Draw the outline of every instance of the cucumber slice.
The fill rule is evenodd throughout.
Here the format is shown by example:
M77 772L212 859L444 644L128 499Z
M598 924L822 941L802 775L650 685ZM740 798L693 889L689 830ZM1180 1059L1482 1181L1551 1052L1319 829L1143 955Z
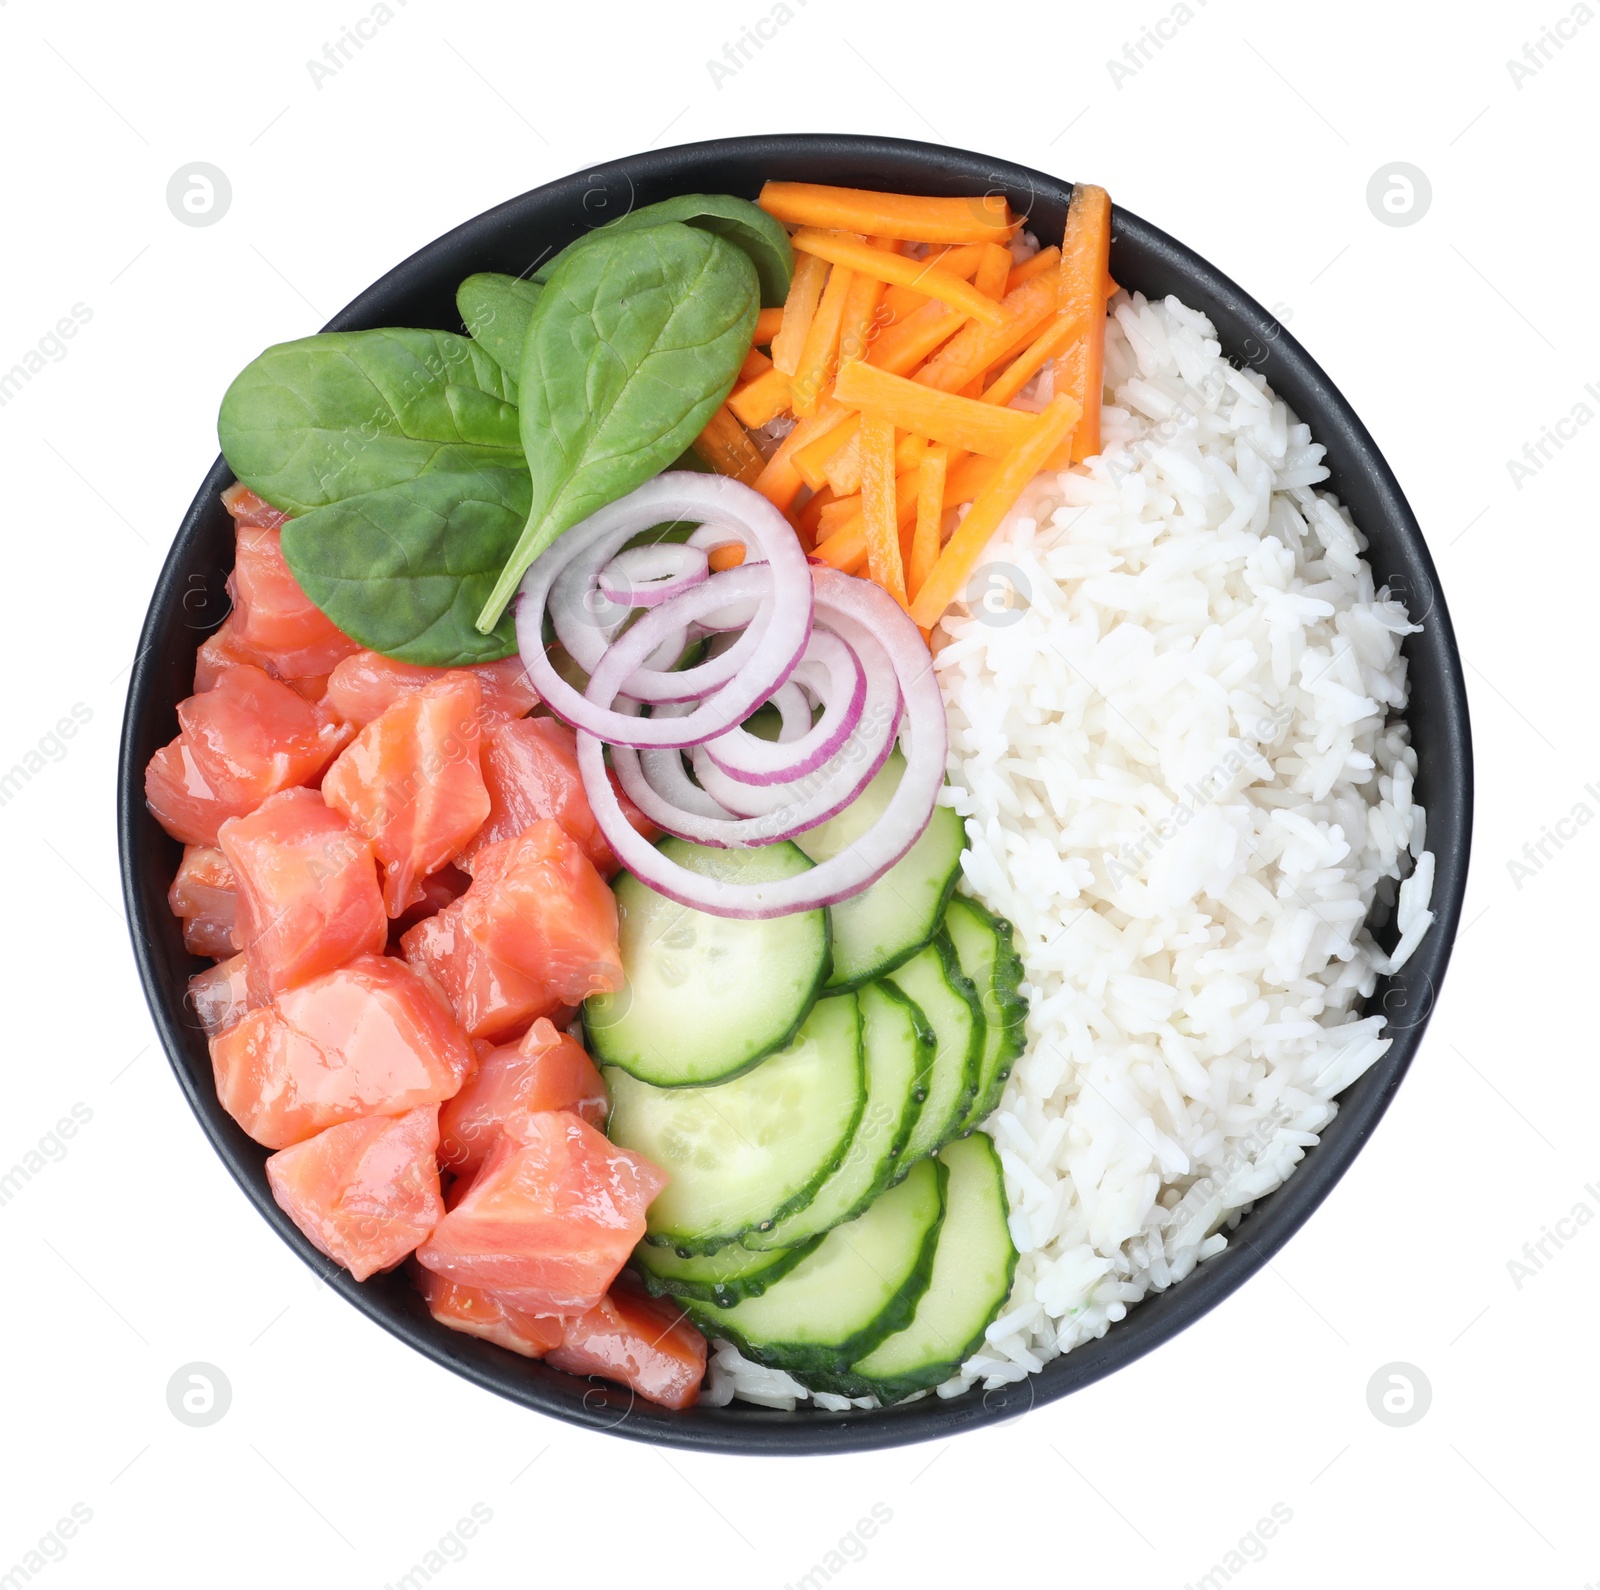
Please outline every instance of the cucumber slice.
M754 1253L734 1242L709 1255L682 1255L673 1249L642 1242L634 1252L633 1262L640 1271L647 1290L655 1296L667 1295L726 1307L745 1298L757 1296L800 1262L821 1240L820 1235L798 1246Z
M959 873L959 857L965 841L963 822L951 809L937 806L928 826L907 854L866 890L832 907L833 969L827 985L830 990L854 988L895 968L914 954L936 934ZM795 843L818 864L849 848L879 818L899 784L906 763L897 749L855 801L832 819L798 836Z
M805 1207L768 1228L746 1233L741 1240L744 1248L762 1251L792 1247L859 1215L894 1178L925 1094L935 1046L934 1036L916 1007L889 984L870 984L857 994L861 1011L867 1095L865 1108L845 1159Z
M987 1327L1003 1310L1011 1291L1017 1257L1007 1226L1008 1209L1000 1162L989 1137L976 1133L946 1146L938 1157L948 1172L945 1216L939 1231L930 1284L922 1294L910 1323L853 1363L847 1373L810 1372L806 1377L818 1388L852 1396L875 1394L886 1403L943 1383L981 1345Z
M585 1029L598 1060L658 1087L701 1086L733 1077L789 1043L806 1017L829 971L829 915L823 908L759 921L736 920L700 912L671 901L626 872L615 883L624 989L590 998L584 1005ZM673 861L704 876L748 882L790 877L814 865L791 842L745 849L716 849L669 837L658 848Z
M928 1283L942 1215L946 1169L930 1159L871 1204L863 1215L830 1231L818 1247L786 1276L761 1295L712 1314L691 1304L690 1313L708 1334L730 1338L750 1358L787 1369L842 1373L861 1355L910 1321Z
M936 1045L926 1098L902 1157L906 1165L931 1153L960 1132L977 1091L986 1026L974 986L961 971L951 942L942 934L887 979L916 1004L935 1033Z
M612 1141L640 1153L668 1174L670 1182L650 1206L645 1240L690 1254L711 1254L757 1225L776 1221L806 1204L846 1155L865 1099L858 1002L852 997L819 1001L791 1044L754 1070L712 1088L655 1088L612 1066L605 1071L611 1106L608 1128Z
M985 1018L986 1032L977 1093L961 1129L969 1132L996 1108L1014 1063L1025 1047L1025 1020L1029 1002L1018 990L1025 970L1013 948L1011 923L993 915L973 900L957 895L951 899L944 922L963 973L974 983Z

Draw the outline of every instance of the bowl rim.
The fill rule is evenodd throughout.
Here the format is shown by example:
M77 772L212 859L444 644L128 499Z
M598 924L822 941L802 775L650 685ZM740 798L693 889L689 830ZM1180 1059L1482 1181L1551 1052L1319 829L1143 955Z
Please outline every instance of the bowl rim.
M160 966L153 937L161 924L139 866L143 849L163 836L143 805L143 750L161 686L157 650L165 614L184 601L185 565L232 474L219 456L183 518L151 597L129 681L116 777L119 860L129 928L143 991L169 1064L213 1148L260 1215L332 1289L401 1341L477 1386L573 1424L653 1444L727 1453L787 1455L868 1450L948 1437L970 1427L1009 1421L1129 1365L1209 1312L1260 1270L1321 1204L1373 1132L1407 1071L1437 998L1461 919L1472 827L1473 767L1464 675L1443 593L1422 532L1389 465L1341 392L1270 313L1202 257L1132 213L1114 206L1113 236L1203 292L1216 312L1265 339L1274 388L1286 381L1316 398L1313 432L1344 475L1363 477L1409 576L1427 587L1426 629L1408 640L1408 656L1426 652L1437 669L1439 747L1429 755L1429 848L1435 852L1434 923L1409 966L1365 1003L1407 1016L1387 1053L1339 1099L1339 1111L1284 1183L1246 1214L1227 1249L1163 1292L1151 1293L1103 1336L1074 1348L1018 1383L873 1411L767 1410L743 1403L673 1414L597 1380L590 1385L434 1323L400 1270L387 1277L406 1289L358 1282L312 1247L271 1197L261 1167L266 1153L243 1137L183 1056L193 1052L196 1028L180 1018L185 999ZM440 260L478 252L534 211L625 184L678 182L676 192L706 191L677 179L719 159L753 160L786 172L832 159L896 173L910 163L930 190L981 179L1008 192L1063 202L1072 184L1024 166L976 153L902 139L830 134L767 134L648 150L542 185L468 220L418 250L353 299L323 330L385 324L384 307L437 272Z

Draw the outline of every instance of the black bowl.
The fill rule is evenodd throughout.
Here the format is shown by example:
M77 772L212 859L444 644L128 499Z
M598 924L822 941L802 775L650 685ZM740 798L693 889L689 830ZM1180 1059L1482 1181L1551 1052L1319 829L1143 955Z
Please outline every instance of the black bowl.
M491 1391L568 1422L644 1441L719 1451L785 1454L861 1450L931 1439L1017 1415L1093 1382L1156 1347L1215 1306L1258 1270L1320 1204L1372 1132L1406 1072L1434 1004L1458 926L1466 880L1472 805L1470 734L1461 663L1431 557L1397 481L1363 425L1323 372L1267 312L1212 266L1143 220L1114 211L1111 267L1117 282L1152 296L1173 293L1210 317L1230 358L1261 371L1325 447L1334 490L1371 541L1368 557L1378 580L1401 592L1426 628L1405 642L1412 690L1408 715L1419 764L1416 793L1429 812L1428 844L1437 859L1433 928L1403 973L1380 984L1366 1008L1387 1013L1394 1042L1388 1053L1342 1096L1338 1115L1289 1180L1242 1219L1227 1249L1177 1286L1140 1304L1102 1339L1079 1347L1022 1383L875 1412L775 1412L744 1404L672 1413L609 1385L575 1378L436 1324L403 1272L358 1283L315 1251L271 1198L264 1170L265 1152L235 1125L216 1100L205 1038L185 998L187 978L203 965L188 954L164 898L181 853L144 808L142 778L149 756L176 733L175 705L190 693L196 645L227 615L225 581L234 555L231 522L217 498L233 477L219 457L184 518L152 599L131 678L121 749L118 810L122 877L135 952L155 1023L184 1093L214 1147L262 1217L326 1282L377 1323L433 1360ZM403 325L461 329L453 295L460 280L478 270L523 274L571 239L632 209L685 191L755 195L767 177L942 195L1003 192L1043 238L1059 237L1071 184L1026 168L943 147L879 138L775 135L692 145L639 155L535 190L485 213L424 248L367 290L329 323L328 330Z

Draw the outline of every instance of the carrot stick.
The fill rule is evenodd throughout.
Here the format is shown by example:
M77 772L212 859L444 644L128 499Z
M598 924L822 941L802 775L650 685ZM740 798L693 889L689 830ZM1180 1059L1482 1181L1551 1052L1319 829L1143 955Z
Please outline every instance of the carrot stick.
M949 452L942 443L929 446L919 467L916 519L906 577L909 594L914 598L936 562L940 548L940 536Z
M973 284L976 290L988 297L996 300L1003 298L1013 261L1009 250L1000 245L991 243L982 245L982 256L973 278Z
M841 371L834 390L837 399L863 409L863 429L869 416L884 416L895 426L963 450L1001 458L1013 452L1034 428L1033 416L933 388L859 362Z
M1060 250L1052 245L1038 251L1028 260L1014 267L1007 276L1006 293L1011 292L1028 280L1058 263Z
M1110 199L1104 188L1078 183L1072 190L1063 237L1058 315L1076 317L1082 332L1064 357L1055 390L1076 399L1082 412L1072 438L1071 456L1075 462L1100 451L1100 413L1104 375L1105 304L1104 286L1109 273Z
M871 248L862 238L847 233L805 228L795 234L791 242L800 258L817 258L874 276L893 285L908 286L930 298L939 300L986 324L1000 326L1005 320L1000 305L948 271ZM783 361L774 347L774 361L782 368ZM785 339L789 335L786 304Z
M848 503L854 505L849 517L835 522L831 510L824 510L825 535L811 554L846 573L855 573L865 564L867 553L865 523L859 499L847 498L832 506L842 511ZM947 467L945 502L948 507L971 501L1002 467L997 461L977 456L964 457L952 451ZM901 529L915 519L920 483L920 466L897 477L897 520Z
M796 452L794 456L795 467L807 484L815 491L830 483L828 474L829 462L838 452L855 438L859 424L859 414L852 413L849 417ZM852 492L860 488L858 483L848 489Z
M748 485L761 474L764 462L759 451L729 407L725 403L715 412L705 428L691 445L695 453L720 474L732 477Z
M763 308L758 313L753 344L759 346L769 346L781 329L783 320L783 308L779 306L774 308Z
M1058 272L1043 272L1012 292L998 305L1005 317L1002 327L968 323L916 373L915 380L942 390L959 392L1018 342L1030 337L1055 308L1060 284Z
M1049 359L1056 358L1070 343L1079 330L1078 322L1072 316L1058 314L1047 323L1044 330L1013 360L981 395L982 403L1007 405L1037 373Z
M991 480L982 488L928 575L909 611L920 626L930 628L936 624L973 570L997 528L1022 491L1078 422L1081 411L1075 399L1065 393L1054 398L1046 409L1033 423L1032 432L1001 464Z
M791 402L790 378L774 366L735 391L727 403L738 419L751 428L759 428L787 410Z
M745 557L745 549L742 543L735 543L715 548L708 554L707 563L712 572L719 572L742 565Z
M1108 299L1116 294L1120 289L1119 285L1108 272L1104 280L1103 287L1103 296Z
M787 513L804 482L793 462L794 454L808 443L843 421L853 412L850 408L833 400L831 394L821 402L813 415L801 420L782 442L753 483L754 489L767 497L782 511Z
M795 521L805 536L814 541L825 509L837 500L831 489L825 485L821 489L815 490L807 501L795 514Z
M839 497L861 490L862 453L859 425L847 423L841 430L849 428L852 434L843 446L830 456L823 466L824 477ZM919 462L926 445L926 438L912 434L901 438L896 447L896 474L914 467Z
M873 343L868 355L868 362L897 374L908 374L935 350L967 324L964 316L935 301L930 301L906 319L884 329Z
M862 455L862 501L870 577L905 607L907 600L899 539L894 466L895 435L893 422L882 415L863 415L860 432Z
M773 364L785 375L794 376L821 295L828 268L824 260L813 252L797 258L789 292L783 310L783 322L771 345Z
M971 197L931 198L787 181L767 181L757 200L759 206L785 224L867 233L907 240L935 243L1006 241L1021 223L1011 219L1004 196L995 194Z
M837 267L830 271L800 354L797 368L791 380L792 408L797 417L805 417L814 412L821 392L832 378L839 343L843 313L855 274L847 268Z
M884 286L882 282L853 271L850 275L850 288L843 308L838 347L838 364L842 365L866 357L878 325Z
M838 498L825 504L818 517L817 530L817 540L822 540L862 511L859 495L845 498Z
M955 246L931 252L917 264L921 270L939 269L968 282L972 280L991 245L974 244ZM884 304L890 325L904 318L928 302L928 296L913 286L897 285L888 288L884 295Z
M753 344L741 368L738 378L739 384L746 384L773 368L772 361Z

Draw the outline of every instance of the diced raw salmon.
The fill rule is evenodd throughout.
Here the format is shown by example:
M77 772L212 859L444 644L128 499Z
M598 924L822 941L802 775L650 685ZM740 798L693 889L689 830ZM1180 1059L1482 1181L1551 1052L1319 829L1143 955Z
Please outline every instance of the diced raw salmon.
M480 1058L477 1071L440 1111L440 1166L469 1177L483 1164L506 1119L518 1111L572 1110L595 1127L603 1127L608 1101L600 1075L580 1044L541 1017L516 1045L494 1048Z
M253 808L275 792L312 783L350 738L350 728L255 666L241 664L225 669L213 689L188 698L178 704L177 715L194 764L220 801L235 805L246 803Z
M275 677L275 670L267 654L248 645L242 638L240 616L236 609L225 619L220 627L202 643L197 652L194 687L196 695L213 689L228 668L248 663Z
M147 807L168 834L187 845L216 846L221 823L246 814L257 804L252 800L225 800L214 790L196 764L186 737L181 734L153 755L144 774Z
M269 798L254 812L222 824L218 841L235 875L238 892L237 937L247 957L252 990L261 1000L334 969L362 954L382 952L387 940L387 923L370 843L352 830L316 791L296 789Z
M575 1113L557 1111L515 1115L506 1122L488 1158L459 1203L447 1213L418 1253L419 1263L453 1281L509 1295L514 1306L536 1313L580 1313L597 1306L644 1232L646 1207L666 1183L665 1175L642 1157L614 1145Z
M413 1273L434 1318L453 1329L485 1339L529 1358L539 1358L563 1341L566 1323L559 1317L533 1315L510 1305L504 1298L475 1287L457 1284L419 1265Z
M531 1021L600 992L615 991L622 983L614 897L581 849L554 821L539 821L516 838L485 848L476 858L473 884L460 899L410 930L401 939L406 959L431 975L447 995L460 1023L471 1036L499 1040L517 1035Z
M232 581L240 638L249 646L270 655L283 678L328 675L337 664L361 649L358 644L342 633L305 595L283 558L279 528L247 525L241 521L237 528L235 565Z
M490 810L479 763L481 690L477 681L468 671L443 672L419 692L404 695L369 724L339 756L322 780L322 797L370 841L384 873L384 895L388 916L397 917L423 897L422 879L448 863L472 837Z
M435 1157L438 1105L429 1103L398 1116L373 1116L332 1126L309 1139L272 1154L265 1164L274 1199L318 1249L362 1280L403 1260L432 1230L444 1214Z
M639 1395L673 1409L687 1409L697 1401L706 1366L707 1346L705 1338L670 1299L654 1299L619 1286L594 1309L566 1321L562 1344L548 1351L547 1360L553 1366L578 1375L596 1375L626 1384Z
M474 1065L470 1048L433 989L397 958L370 955L278 996L274 1002L252 1010L210 1043L218 1100L249 1135L269 1148L288 1147L335 1125L373 1115L394 1116L453 1096Z
M609 877L619 865L592 812L577 768L575 732L552 717L521 719L493 727L485 735L482 770L491 801L489 816L473 841L462 853L460 865L473 872L477 855L488 845L513 838L541 819L553 819L581 847L603 877ZM654 839L656 831L626 797L619 797L628 820L641 832Z
M194 954L229 958L239 949L234 936L237 897L233 872L220 848L188 846L167 898L172 912L184 920L184 945Z
M252 1006L244 955L238 954L189 979L186 997L209 1039L233 1027Z
M420 691L441 677L447 670L396 661L366 649L341 661L329 677L327 701L344 719L364 727L405 695ZM492 663L472 666L463 670L477 677L482 694L482 722L485 728L494 723L521 718L540 702L519 658L515 656Z
M277 528L289 517L287 513L272 507L242 483L236 482L221 494L222 503L238 525Z

